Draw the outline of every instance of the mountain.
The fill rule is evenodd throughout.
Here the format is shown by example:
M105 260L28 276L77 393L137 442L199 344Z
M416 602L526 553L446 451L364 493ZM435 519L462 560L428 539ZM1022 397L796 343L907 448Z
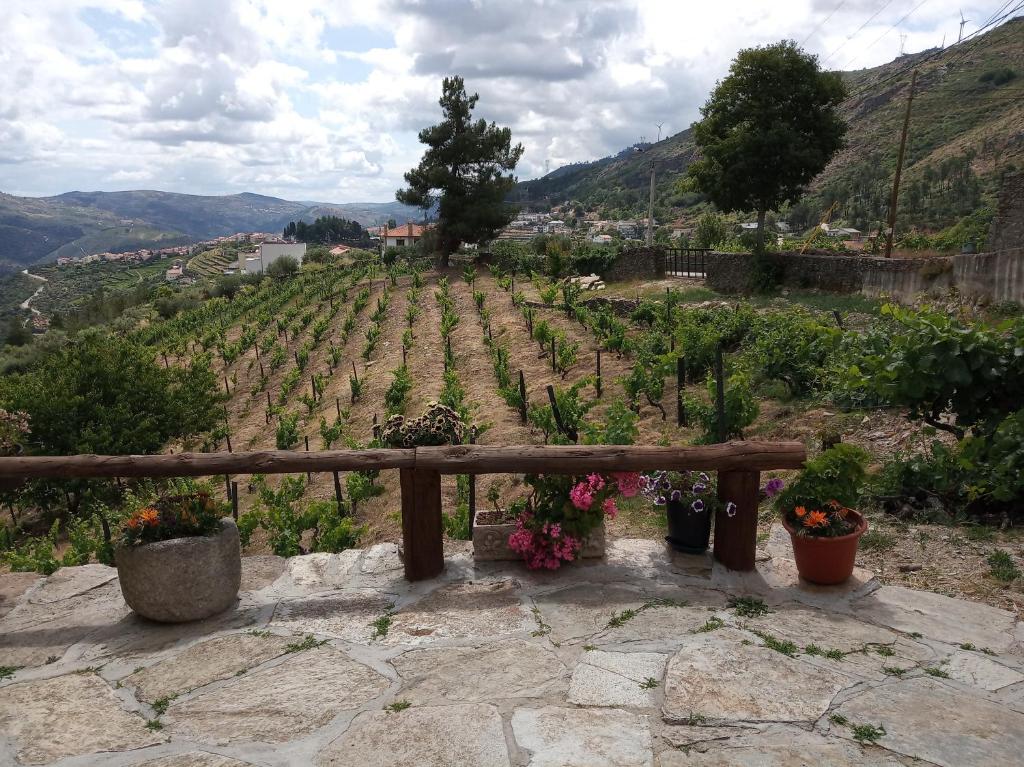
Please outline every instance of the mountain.
M1024 166L1024 18L1017 18L963 43L901 57L881 67L842 73L850 94L842 109L849 126L846 146L812 184L806 197L791 213L801 224L815 223L833 202L838 203L832 220L843 219L861 228L876 227L887 209L912 69L918 72L901 193L901 222L932 229L945 227L992 200L1005 173ZM572 200L607 217L629 217L646 214L651 160L656 168L656 217L663 223L692 210L704 200L700 194L680 191L677 183L697 152L690 128L655 144L591 162L565 166L538 179L520 182L512 195L522 206L540 208Z
M53 260L58 257L109 251L123 251L146 247L166 247L238 232L258 231L279 232L290 221L304 220L310 222L323 215L335 215L355 220L366 226L393 218L399 221L420 219L422 211L397 203L352 203L296 202L250 193L222 196L199 196L147 190L118 192L70 192L53 197L25 198L0 193L0 270L20 269L32 263Z

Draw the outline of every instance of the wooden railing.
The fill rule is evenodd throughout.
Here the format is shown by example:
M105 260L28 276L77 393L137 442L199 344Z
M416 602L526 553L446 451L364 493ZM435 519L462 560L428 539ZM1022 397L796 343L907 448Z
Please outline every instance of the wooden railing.
M601 446L461 446L307 452L271 451L240 453L187 453L168 455L102 456L93 455L10 457L0 458L0 479L211 476L226 474L282 474L387 469L399 469L402 500L403 552L406 579L413 581L435 577L444 570L441 504L441 474L535 473L540 474L582 474L594 471L704 470L718 472L719 497L737 504L734 516L720 515L715 521L714 556L731 570L754 569L761 470L801 468L806 458L805 446L798 442L770 442L744 441L697 447Z

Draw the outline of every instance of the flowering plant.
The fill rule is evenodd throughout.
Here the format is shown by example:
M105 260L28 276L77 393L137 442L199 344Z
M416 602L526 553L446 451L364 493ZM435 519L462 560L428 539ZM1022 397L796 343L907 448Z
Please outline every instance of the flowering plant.
M219 530L221 517L225 515L227 508L226 504L216 502L204 491L189 494L160 497L155 503L139 508L124 520L121 529L121 538L124 545L139 545L176 538L211 535Z
M783 515L792 531L799 535L819 537L836 537L854 532L858 524L857 518L850 516L850 507L857 502L866 474L867 455L861 448L845 443L839 443L808 462L796 480L782 491L776 498L776 507Z
M670 503L679 503L686 513L699 514L712 514L722 508L730 517L736 514L736 504L731 501L724 504L719 500L715 481L707 473L694 471L680 472L661 471L640 477L641 492L657 506L664 506Z
M381 442L389 447L400 448L409 448L420 446L453 445L462 444L465 437L465 428L462 417L452 408L436 402L429 402L422 415L417 418L406 418L400 414L390 416L384 424L380 436Z
M521 555L531 569L558 569L562 563L575 560L582 548L584 539L606 518L614 519L618 512L615 496L633 497L640 491L640 478L639 474L623 472L606 475L594 473L580 479L566 476L527 475L525 481L533 489L529 496L516 502L513 506L517 513L516 528L509 538L509 547Z
M850 516L851 510L845 507L836 500L829 500L820 509L808 508L802 505L786 512L785 517L792 530L798 535L817 537L836 537L849 534L855 531L858 523L856 519Z
M23 411L9 411L0 407L0 455L14 455L19 452L22 440L29 432L29 416Z

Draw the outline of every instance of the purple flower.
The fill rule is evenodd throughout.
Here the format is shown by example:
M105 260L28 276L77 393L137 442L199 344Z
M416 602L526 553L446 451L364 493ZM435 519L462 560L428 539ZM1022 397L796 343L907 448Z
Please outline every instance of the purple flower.
M671 492L670 499L672 501L677 501L681 500L682 494L680 490L676 489Z
M728 501L725 507L726 516L730 517L734 517L737 512L737 507L734 502Z
M694 493L700 494L704 493L707 489L707 485L703 482L699 482L694 484L692 488Z
M695 512L700 513L704 511L705 505L701 499L696 499L691 505L692 510Z
M705 483L709 483L710 482L710 478L706 473L702 472L699 475L700 480Z
M771 478L765 485L763 489L764 494L768 497L772 497L778 494L784 488L784 481L779 478Z

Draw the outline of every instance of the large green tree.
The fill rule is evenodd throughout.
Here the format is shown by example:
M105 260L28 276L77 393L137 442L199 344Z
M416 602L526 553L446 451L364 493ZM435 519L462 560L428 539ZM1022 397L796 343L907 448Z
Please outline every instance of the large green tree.
M757 251L763 250L765 214L786 202L798 199L808 182L821 172L836 152L843 146L846 126L837 109L846 93L838 73L822 71L815 56L807 54L789 40L777 44L739 51L728 72L701 109L702 119L694 125L694 135L702 157L690 166L689 173L699 187L722 211L755 210L758 218Z
M419 132L419 139L427 148L419 165L404 175L408 186L396 192L397 201L428 209L436 200L439 204L437 240L444 264L448 264L448 256L464 242L477 243L489 240L515 217L516 209L504 201L516 182L512 173L523 152L522 144L512 145L511 130L482 120L472 120L472 112L478 100L478 94L467 95L462 76L444 78L440 102L444 120Z

